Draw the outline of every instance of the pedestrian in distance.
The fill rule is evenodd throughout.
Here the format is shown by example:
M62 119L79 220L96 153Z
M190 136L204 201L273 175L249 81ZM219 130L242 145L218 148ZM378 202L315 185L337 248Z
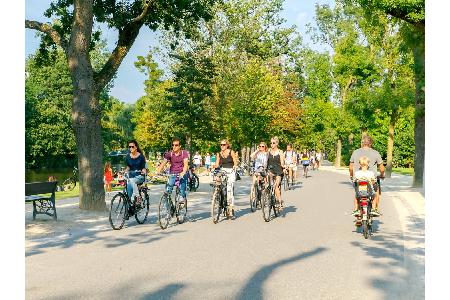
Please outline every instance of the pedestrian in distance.
M107 192L111 192L112 190L111 183L113 179L113 171L111 167L111 164L108 160L105 164L104 171L104 183L105 191Z

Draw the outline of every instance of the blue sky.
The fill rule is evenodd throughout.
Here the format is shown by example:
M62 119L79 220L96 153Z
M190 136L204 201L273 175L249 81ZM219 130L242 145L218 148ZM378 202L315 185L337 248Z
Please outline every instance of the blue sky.
M144 94L144 84L145 76L139 72L134 66L134 62L139 55L144 56L148 53L149 47L156 46L158 42L157 33L151 31L147 28L142 28L138 37L120 67L112 89L110 94L127 103L133 103ZM309 41L305 38L306 24L313 22L315 3L334 5L334 0L285 0L282 15L287 21L287 26L295 24L304 38L304 43ZM25 0L25 13L26 19L35 20L45 22L50 21L43 16L43 12L49 7L50 0ZM39 41L34 30L25 29L25 57L35 52L39 45ZM109 50L113 49L117 40L117 32L105 27L102 28L103 36L107 41ZM321 49L320 45L313 48Z

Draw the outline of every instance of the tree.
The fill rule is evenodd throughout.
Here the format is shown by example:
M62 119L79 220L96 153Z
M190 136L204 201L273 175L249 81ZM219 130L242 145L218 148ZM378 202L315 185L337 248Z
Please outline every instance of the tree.
M209 9L214 0L195 0L191 1L177 0L169 2L161 0L149 1L138 0L117 2L112 0L55 0L44 14L48 17L57 17L56 21L51 24L45 24L35 21L25 20L25 27L43 32L44 36L41 40L41 49L45 50L51 45L59 45L64 51L72 80L73 90L72 112L71 117L77 148L78 165L80 172L80 208L102 210L106 209L102 179L102 149L101 120L101 106L99 102L99 96L107 84L112 80L124 58L133 44L142 26L149 26L153 31L159 27L172 28L176 31L183 30L189 32L189 28L194 27L201 18L210 18ZM99 71L94 71L89 53L99 36L98 32L93 32L94 18L97 22L106 23L109 27L116 28L119 33L117 44L110 56Z
M387 14L403 21L402 30L404 40L413 53L414 61L415 87L415 121L414 134L415 146L414 175L413 186L418 187L423 186L424 165L425 151L425 56L425 0L375 0L355 0L367 11L368 18L374 10L380 10Z

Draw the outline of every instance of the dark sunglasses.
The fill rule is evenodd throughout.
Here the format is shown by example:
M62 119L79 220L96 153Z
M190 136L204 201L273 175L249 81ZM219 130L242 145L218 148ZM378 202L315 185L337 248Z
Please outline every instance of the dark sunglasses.
M261 147L265 148L265 145L259 145L259 147Z
M220 146L226 146L226 144L220 144Z
M276 144L276 142L271 142L271 144Z
M130 147L130 145L127 147L131 148L135 148L135 146L131 145Z
M180 144L172 144L172 146L180 146Z

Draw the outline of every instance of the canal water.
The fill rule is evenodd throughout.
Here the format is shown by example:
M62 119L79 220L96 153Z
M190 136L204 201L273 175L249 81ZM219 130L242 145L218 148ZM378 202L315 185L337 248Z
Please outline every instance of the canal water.
M73 169L71 168L61 168L57 169L44 169L34 170L26 169L25 172L25 182L37 182L48 181L49 176L53 176L56 177L57 181L62 184L63 181L68 178L71 177Z

